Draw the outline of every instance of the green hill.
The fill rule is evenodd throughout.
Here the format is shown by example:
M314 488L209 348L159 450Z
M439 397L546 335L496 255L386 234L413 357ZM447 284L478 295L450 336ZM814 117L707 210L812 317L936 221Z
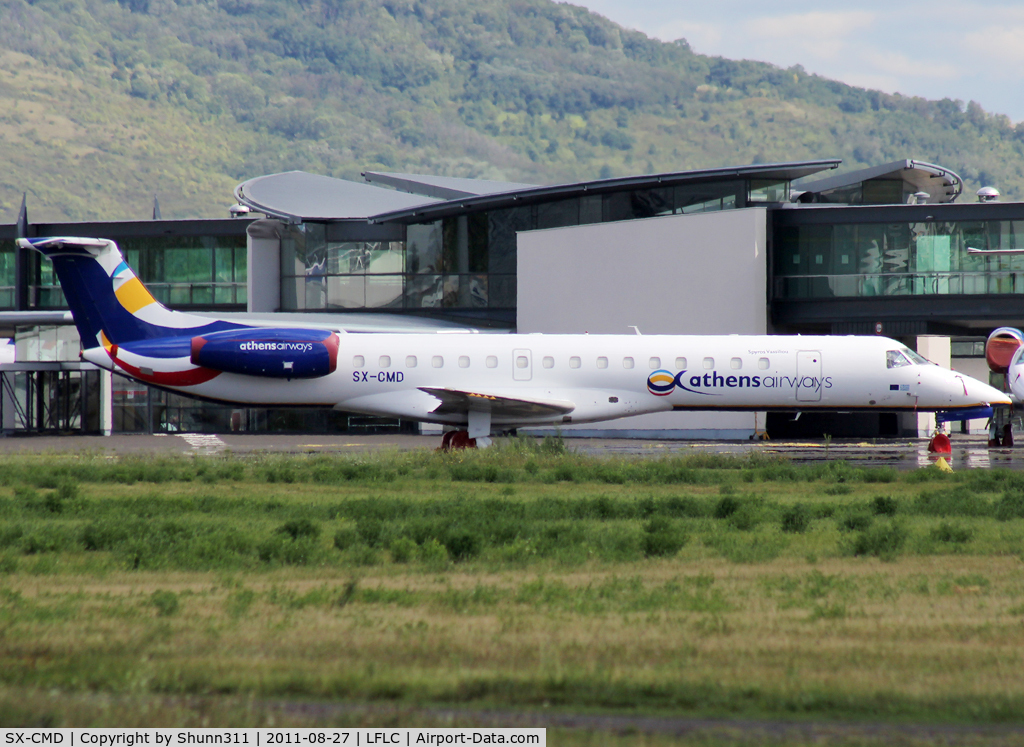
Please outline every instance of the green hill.
M847 170L912 156L958 170L972 188L994 183L1011 199L1024 199L1024 127L971 103L926 100L854 88L803 71L697 55L684 42L661 43L579 8L543 0L20 0L0 0L0 207L0 221L13 223L23 190L28 192L31 220L147 218L158 193L164 217L224 217L236 182L265 173L295 169L351 178L366 169L422 172L546 183L607 175L839 156Z

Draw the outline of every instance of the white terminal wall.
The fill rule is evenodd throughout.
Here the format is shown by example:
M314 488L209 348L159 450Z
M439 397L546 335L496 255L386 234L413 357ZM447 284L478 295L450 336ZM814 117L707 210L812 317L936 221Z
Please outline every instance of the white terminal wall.
M518 333L559 333L628 334L633 324L644 334L765 334L767 330L766 259L766 211L763 207L682 215L523 232L518 234L517 323ZM578 435L645 435L684 438L747 438L755 429L755 413L692 413L649 414L597 424L564 427L560 430ZM757 423L764 428L764 413L759 413Z

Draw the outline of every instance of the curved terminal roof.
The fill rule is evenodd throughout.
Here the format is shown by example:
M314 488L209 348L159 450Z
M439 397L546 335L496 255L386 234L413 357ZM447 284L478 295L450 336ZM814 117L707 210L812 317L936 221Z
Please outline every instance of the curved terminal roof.
M292 222L307 220L366 220L381 212L409 209L415 206L425 206L440 201L433 197L409 194L364 183L350 181L298 171L294 171L252 178L235 187L236 200L254 210Z
M459 214L469 209L497 208L576 197L586 194L599 194L621 190L648 189L694 183L725 181L733 179L758 179L770 181L790 181L826 170L836 168L843 162L839 159L814 161L753 165L613 178L550 186L528 187L501 192L451 199L433 204L379 213L372 218L372 222L384 222L388 221L413 222L432 220Z
M478 179L370 171L361 173L367 182L383 184L405 192L447 200L473 196L504 193L518 190L535 188L539 185Z
M809 182L794 185L795 189L816 194L855 185L866 181L898 178L913 185L919 190L929 194L928 203L952 202L962 193L963 181L961 177L950 169L938 165L911 159L905 159L874 167L868 168Z
M265 214L294 222L309 220L366 220L374 223L431 220L462 213L469 209L496 208L629 189L648 189L684 184L740 179L790 181L840 166L841 159L731 167L614 178L550 186L445 177L367 172L364 176L369 180L418 193L414 194L366 184L296 171L257 177L239 184L234 191L239 202Z

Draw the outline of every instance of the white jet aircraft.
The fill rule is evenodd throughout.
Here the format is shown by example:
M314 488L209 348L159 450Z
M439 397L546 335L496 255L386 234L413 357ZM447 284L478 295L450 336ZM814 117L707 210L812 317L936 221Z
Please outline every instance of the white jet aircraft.
M655 412L705 410L740 411L940 411L944 420L986 417L993 407L1011 404L1006 394L969 377L933 365L897 341L881 337L761 336L391 334L351 334L313 321L302 327L247 324L172 311L158 303L128 266L113 240L62 237L19 240L19 246L38 250L52 261L82 340L82 359L144 383L201 399L250 406L312 406L438 423L465 429L442 445L488 445L491 433L529 426L587 423Z

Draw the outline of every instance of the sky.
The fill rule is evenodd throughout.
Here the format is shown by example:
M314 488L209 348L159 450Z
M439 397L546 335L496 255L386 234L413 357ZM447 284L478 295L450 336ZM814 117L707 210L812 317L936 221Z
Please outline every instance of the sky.
M887 0L862 0L852 3L823 0L817 3L781 3L764 0L570 0L618 23L667 42L684 37L695 52L734 59L754 59L785 67L801 64L805 70L852 85L931 99L977 100L987 112L1008 115L1014 123L1024 121L1024 0Z

